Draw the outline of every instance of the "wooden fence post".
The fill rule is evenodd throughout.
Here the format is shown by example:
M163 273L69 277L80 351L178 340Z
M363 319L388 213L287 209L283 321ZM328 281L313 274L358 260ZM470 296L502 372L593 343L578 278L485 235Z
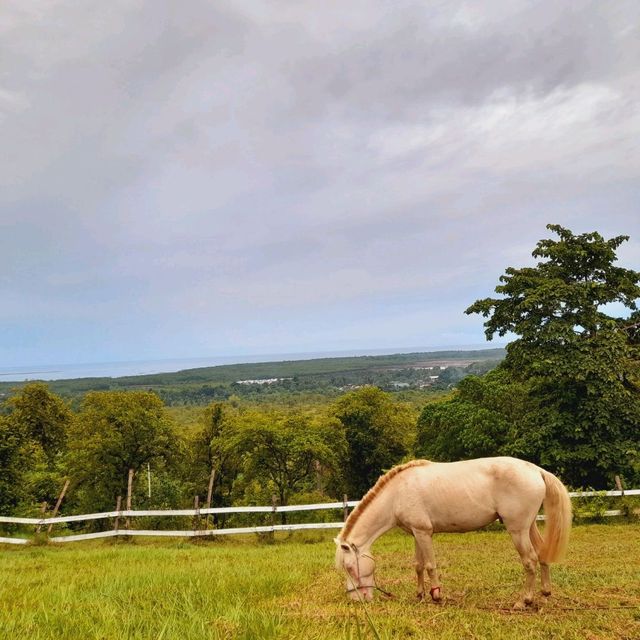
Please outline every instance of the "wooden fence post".
M41 511L40 509L41 518L44 519L46 514L47 507L48 505L46 501L41 504ZM42 522L36 526L35 531L36 534L41 532L40 531L42 526Z
M132 505L132 486L133 482L134 470L129 468L127 495L126 510L130 512ZM130 518L131 517L127 516L125 525L127 529L130 529Z
M195 514L193 520L193 530L196 537L200 528L200 511L199 496L195 494L194 500L194 504Z
M212 466L208 487L207 493L206 506L207 509L211 508L212 499L213 495L213 490L215 475L215 466ZM205 529L209 529L209 524L210 514L206 514Z
M122 496L118 496L117 498L116 507L115 509L116 513L114 524L114 531L117 533L119 529L119 520L120 516L119 516L121 509Z
M620 491L622 496L624 496L624 490L619 475L615 475L614 480L615 478L615 483L618 490Z
M70 483L70 479L67 478L62 489L55 506L51 517L54 518L56 517L61 504ZM53 527L53 522L48 527L47 533L50 534Z
M272 504L271 521L272 527L275 527L276 523L277 501L277 496L274 494L272 494Z
M345 523L347 519L349 514L348 509L348 498L347 493L343 494L343 520Z

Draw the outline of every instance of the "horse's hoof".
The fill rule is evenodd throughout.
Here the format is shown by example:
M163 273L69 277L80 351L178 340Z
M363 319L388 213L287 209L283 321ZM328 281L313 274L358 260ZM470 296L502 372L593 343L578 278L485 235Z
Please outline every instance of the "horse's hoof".
M430 590L430 594L433 601L433 602L438 603L442 600L441 591L440 587L432 587Z
M543 596L548 597L551 595L551 591L549 590L542 590L542 592L541 592Z
M418 593L417 593L416 597L419 602L422 602L424 599L424 593L422 592Z

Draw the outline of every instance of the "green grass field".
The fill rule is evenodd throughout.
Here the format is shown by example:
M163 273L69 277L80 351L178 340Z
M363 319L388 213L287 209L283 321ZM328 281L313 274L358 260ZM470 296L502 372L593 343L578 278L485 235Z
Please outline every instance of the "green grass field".
M333 568L334 547L331 534L314 532L279 540L274 544L260 544L253 538L196 543L182 541L97 543L0 549L0 639L155 639L174 640L299 638L303 640L375 637L366 625L362 605L346 603L342 578ZM373 547L378 559L378 583L395 594L393 600L378 599L367 607L380 638L436 638L440 640L465 638L619 640L640 638L640 528L636 523L575 526L567 561L553 568L554 595L535 610L517 612L510 610L522 585L522 570L506 532L493 530L460 535L437 535L436 548L443 580L445 602L441 605L415 602L411 538L401 534L387 534Z

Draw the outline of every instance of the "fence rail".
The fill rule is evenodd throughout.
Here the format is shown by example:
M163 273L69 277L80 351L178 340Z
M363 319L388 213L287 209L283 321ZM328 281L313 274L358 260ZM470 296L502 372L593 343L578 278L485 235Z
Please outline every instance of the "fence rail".
M139 517L155 517L186 516L196 517L219 514L234 514L267 513L273 514L299 512L317 510L341 510L355 507L359 500L341 502L279 506L279 505L167 510L135 510L127 509L91 514L35 518L0 516L0 523L32 525L39 528L48 525L116 518ZM61 543L121 536L203 537L226 535L319 529L339 529L345 523L341 522L268 525L249 527L214 529L164 530L116 529L94 533L48 537L50 542ZM626 490L570 492L570 498L591 497L607 497L640 496L640 489ZM31 541L27 538L11 537L0 537L0 544L27 544ZM621 516L622 510L607 510L601 515L608 516ZM538 515L537 520L544 520L544 515Z

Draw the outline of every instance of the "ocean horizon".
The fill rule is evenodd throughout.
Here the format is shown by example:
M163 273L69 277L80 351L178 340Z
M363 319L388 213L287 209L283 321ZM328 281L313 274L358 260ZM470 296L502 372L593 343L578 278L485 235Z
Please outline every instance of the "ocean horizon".
M393 348L342 350L319 352L219 356L188 358L67 364L33 365L0 368L0 382L22 382L32 380L41 380L48 381L79 378L136 376L160 373L170 373L190 369L223 365L289 361L339 357L367 356L460 350L476 350L500 348L505 345L476 345L467 345Z

